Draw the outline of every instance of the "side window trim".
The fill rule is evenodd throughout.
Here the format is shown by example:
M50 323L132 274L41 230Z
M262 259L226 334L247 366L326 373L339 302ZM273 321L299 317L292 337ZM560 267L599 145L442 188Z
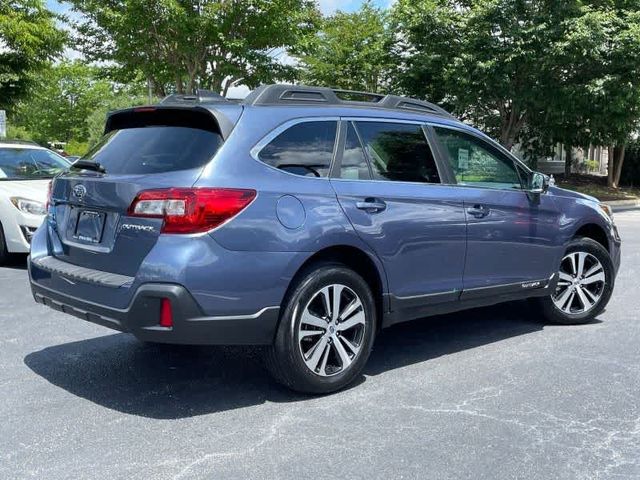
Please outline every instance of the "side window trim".
M442 179L445 178L449 179L451 175L449 171L445 169L441 163L439 152L434 146L433 140L428 132L429 125L423 121L381 117L358 117L351 116L347 117L340 117L340 122L344 137L341 141L338 151L335 171L332 169L330 178L337 180L345 180L340 178L340 174L342 155L346 141L346 135L348 124L351 123L357 135L367 161L371 178L366 180L346 180L349 181L390 182L397 184L416 184L433 186L449 184ZM374 179L372 163L368 150L365 146L361 135L357 126L357 122L391 123L417 125L421 127L425 140L433 155L440 182L436 183L397 181Z
M279 125L270 131L259 140L250 150L250 155L254 160L271 169L279 172L299 178L303 178L319 180L326 180L330 178L334 172L337 154L339 148L341 133L341 122L340 117L332 116L325 116L323 117L301 117L289 120ZM304 123L323 122L323 121L336 122L336 133L328 176L324 177L310 177L298 175L275 167L261 160L259 156L262 150L283 132L296 125Z
M458 183L452 168L448 161L444 147L435 132L435 128L440 128L458 132L468 135L479 141L483 146L487 144L489 152L496 151L498 155L511 161L514 169L521 185L520 191L524 192L526 188L524 180L521 176L518 166L520 166L526 171L531 171L525 164L521 162L499 144L494 144L481 136L470 130L450 125L435 123L431 122L427 124L431 131L438 148L438 155L442 160L446 166L448 173L451 177L451 184L463 187L480 188L473 185L463 185ZM504 189L483 186L482 188L496 190L504 191Z

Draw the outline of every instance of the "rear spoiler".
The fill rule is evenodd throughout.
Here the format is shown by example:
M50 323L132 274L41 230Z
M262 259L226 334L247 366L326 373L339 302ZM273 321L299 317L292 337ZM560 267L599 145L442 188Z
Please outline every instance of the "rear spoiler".
M144 127L153 125L174 126L185 126L212 131L220 133L225 141L242 115L243 106L230 102L218 103L216 102L210 105L187 105L183 103L163 101L160 105L141 106L110 112L107 117L104 132L106 134L114 130L129 128Z

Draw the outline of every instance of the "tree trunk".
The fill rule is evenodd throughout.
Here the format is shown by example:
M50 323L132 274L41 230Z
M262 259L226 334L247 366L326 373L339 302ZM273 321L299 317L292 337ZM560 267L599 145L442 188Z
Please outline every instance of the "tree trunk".
M614 167L615 163L614 158L614 148L610 146L608 149L608 160L607 167L608 179L607 183L608 187L613 188L614 186Z
M619 145L614 148L615 162L615 169L613 177L613 182L612 187L618 189L620 180L626 149L626 145L622 144L624 145Z
M566 155L565 162L565 178L569 178L571 176L572 168L572 146L570 145L565 145L565 151Z
M184 88L184 83L181 77L177 76L175 80L176 93L180 94L184 94L185 93Z

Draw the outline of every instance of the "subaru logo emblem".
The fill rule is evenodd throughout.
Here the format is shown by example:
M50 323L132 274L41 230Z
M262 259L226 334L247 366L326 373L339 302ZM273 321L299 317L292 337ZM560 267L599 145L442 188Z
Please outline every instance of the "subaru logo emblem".
M86 187L82 186L84 185L79 184L74 187L72 191L73 192L73 196L78 199L82 199L86 194L87 192Z

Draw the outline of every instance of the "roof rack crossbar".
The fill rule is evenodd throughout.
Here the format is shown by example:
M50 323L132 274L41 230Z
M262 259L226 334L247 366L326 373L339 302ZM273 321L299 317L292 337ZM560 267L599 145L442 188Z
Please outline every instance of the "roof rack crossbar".
M249 105L303 105L311 103L335 106L370 106L397 110L402 109L422 113L427 113L451 117L453 116L439 105L416 99L394 95L384 95L375 93L320 87L275 84L262 86L250 93L242 103Z

